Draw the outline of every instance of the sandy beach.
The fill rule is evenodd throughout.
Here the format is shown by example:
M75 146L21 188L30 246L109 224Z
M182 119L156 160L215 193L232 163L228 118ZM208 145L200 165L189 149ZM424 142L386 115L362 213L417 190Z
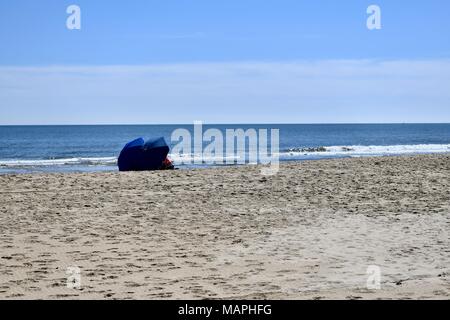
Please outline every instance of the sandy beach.
M450 299L450 155L442 155L341 159L282 163L278 175L263 177L258 166L249 166L139 173L85 173L10 175L0 175L0 299L328 299ZM381 277L379 290L367 287L369 265L379 267ZM68 268L79 268L80 286L67 288Z

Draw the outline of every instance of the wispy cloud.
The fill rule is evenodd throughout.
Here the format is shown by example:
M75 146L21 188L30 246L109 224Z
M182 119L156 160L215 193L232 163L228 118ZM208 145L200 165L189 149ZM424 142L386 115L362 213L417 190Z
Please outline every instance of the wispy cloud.
M197 119L209 122L393 122L450 121L450 60L433 60L411 61L336 60L332 61L258 62L204 63L129 66L59 66L37 67L0 67L0 123L103 123L190 122Z

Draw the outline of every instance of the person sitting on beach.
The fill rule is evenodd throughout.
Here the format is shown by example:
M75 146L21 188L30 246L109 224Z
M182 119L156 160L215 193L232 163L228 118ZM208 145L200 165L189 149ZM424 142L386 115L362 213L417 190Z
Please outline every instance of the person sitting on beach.
M172 170L174 169L174 165L172 161L168 158L170 157L166 157L166 158L163 162L161 167L160 170Z

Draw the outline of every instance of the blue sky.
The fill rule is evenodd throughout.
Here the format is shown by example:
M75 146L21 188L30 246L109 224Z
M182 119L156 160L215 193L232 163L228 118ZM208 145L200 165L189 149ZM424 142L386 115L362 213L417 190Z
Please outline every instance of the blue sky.
M365 1L361 0L345 1L320 0L316 1L248 0L206 1L202 0L142 1L112 1L0 0L0 124L151 123L190 123L195 120L218 123L279 122L450 122L450 19L450 2L443 0L417 1ZM382 30L369 31L366 27L367 7L372 4L380 5L382 12ZM81 6L82 30L66 29L66 8L72 4Z

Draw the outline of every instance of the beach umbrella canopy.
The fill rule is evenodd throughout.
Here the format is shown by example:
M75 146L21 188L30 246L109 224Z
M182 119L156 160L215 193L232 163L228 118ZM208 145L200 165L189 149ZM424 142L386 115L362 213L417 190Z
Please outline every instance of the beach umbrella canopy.
M145 141L142 137L127 143L121 152L118 161L119 171L137 171L156 170L160 169L170 150L163 136L158 138Z

